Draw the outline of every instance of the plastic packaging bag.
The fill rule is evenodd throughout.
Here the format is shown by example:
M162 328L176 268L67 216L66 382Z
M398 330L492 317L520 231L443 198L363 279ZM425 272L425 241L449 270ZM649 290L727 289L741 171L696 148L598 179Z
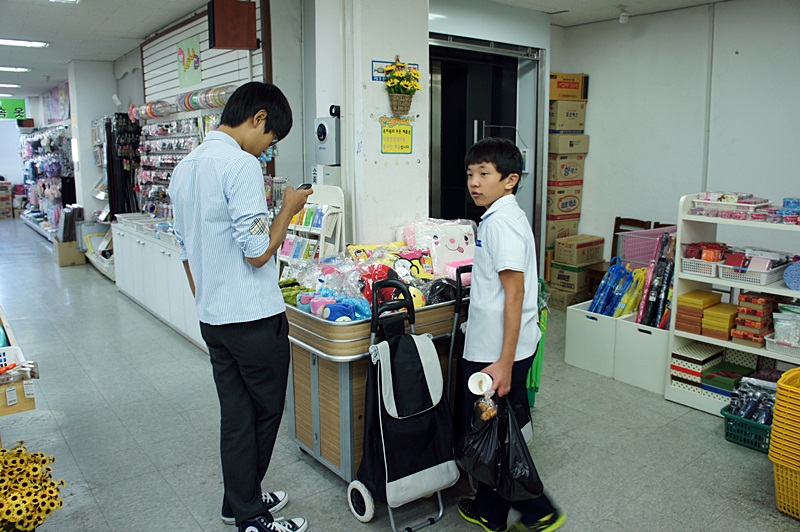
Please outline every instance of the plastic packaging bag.
M500 398L496 404L496 415L488 417L487 412L492 412L492 407L486 405L486 401L494 402L490 399L480 398L475 404L471 430L464 439L462 458L459 460L462 467L477 480L493 488L507 501L518 501L539 497L543 492L543 486L512 409L505 398Z

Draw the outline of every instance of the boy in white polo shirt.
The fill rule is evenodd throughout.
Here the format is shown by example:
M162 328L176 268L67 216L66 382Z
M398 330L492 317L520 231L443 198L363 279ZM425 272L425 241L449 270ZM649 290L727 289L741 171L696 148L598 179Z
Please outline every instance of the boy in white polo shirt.
M527 396L526 381L541 335L538 325L538 276L534 240L530 224L515 198L522 169L522 156L515 143L503 138L486 138L473 145L465 156L469 192L476 205L486 209L478 229L470 293L470 312L460 377L463 394L462 427L469 427L473 408L466 382L469 376L478 371L491 375L494 389L499 397L507 396L521 428L530 421L530 409ZM488 532L505 531L509 511L512 506L523 514L519 526L528 531L547 532L561 528L567 517L555 508L545 493L534 499L511 502L504 499L486 484L478 483L475 499L462 499L458 504L459 513L465 520L478 525Z

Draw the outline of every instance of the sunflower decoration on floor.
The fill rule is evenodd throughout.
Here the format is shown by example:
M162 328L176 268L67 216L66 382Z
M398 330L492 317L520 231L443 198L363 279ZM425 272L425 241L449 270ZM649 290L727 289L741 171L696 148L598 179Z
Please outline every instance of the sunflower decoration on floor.
M55 481L52 477L52 466L55 462L55 456L46 456L43 452L28 453L23 441L19 441L12 449L1 448L0 454L0 531L32 531L42 524L46 518L63 505L59 489L65 485L64 480Z

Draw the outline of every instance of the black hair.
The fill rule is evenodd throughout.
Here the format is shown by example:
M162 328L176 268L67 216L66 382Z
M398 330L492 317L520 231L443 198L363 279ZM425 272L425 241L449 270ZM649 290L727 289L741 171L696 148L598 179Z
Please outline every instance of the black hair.
M489 137L481 140L472 145L466 153L464 161L466 171L470 165L484 163L492 163L501 175L501 180L506 178L511 174L517 173L521 178L522 173L523 161L521 153L517 146L509 139L497 137ZM519 181L514 187L511 193L516 194L518 189Z
M220 125L225 125L231 127L237 127L254 116L261 110L265 110L268 114L265 123L265 133L272 131L280 139L286 138L292 127L292 112L288 101L280 89L273 84L257 82L249 82L237 88L228 101L225 106L220 119Z

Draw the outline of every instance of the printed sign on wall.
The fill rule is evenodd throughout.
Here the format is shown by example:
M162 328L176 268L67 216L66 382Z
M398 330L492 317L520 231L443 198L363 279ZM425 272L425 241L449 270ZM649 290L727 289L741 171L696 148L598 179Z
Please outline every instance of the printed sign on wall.
M176 52L177 56L179 84L181 88L197 85L202 82L202 77L200 51L200 37L198 35L186 39L178 43Z
M381 153L386 154L412 154L413 127L410 122L410 117L401 118L394 116L383 116L379 119L381 126Z
M395 63L394 61L388 61L372 60L372 80L377 81L386 82L386 74L385 67L391 65ZM406 68L409 70L419 70L419 64L415 63L409 63Z
M26 103L24 99L8 99L4 98L0 100L0 119L23 119L27 118Z

